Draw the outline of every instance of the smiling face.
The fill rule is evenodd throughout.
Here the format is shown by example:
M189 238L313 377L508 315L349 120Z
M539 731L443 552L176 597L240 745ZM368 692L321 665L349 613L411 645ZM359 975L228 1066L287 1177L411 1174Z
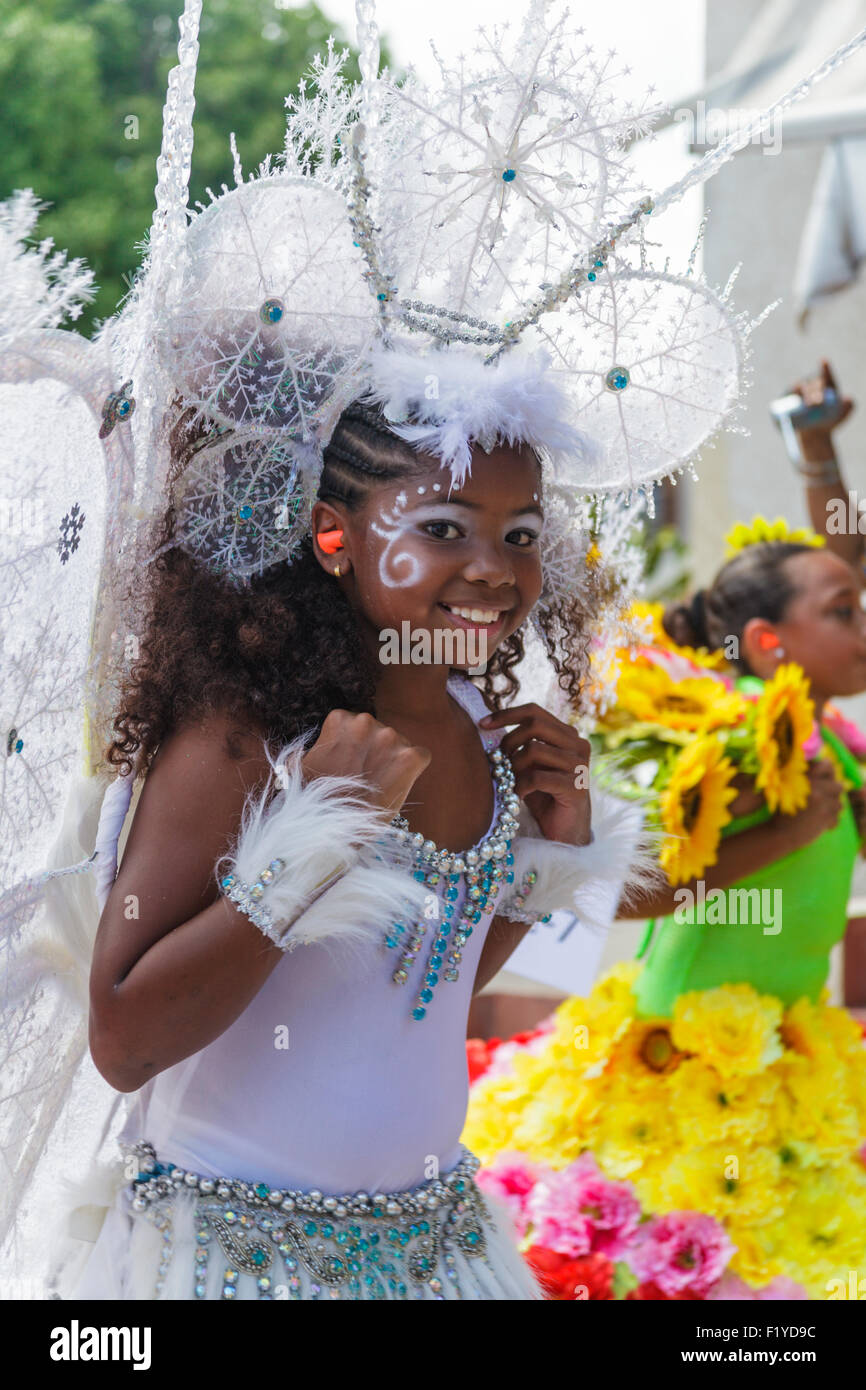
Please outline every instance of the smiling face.
M784 659L798 663L809 678L814 696L820 700L853 695L866 690L866 614L861 607L861 587L857 575L847 563L825 549L817 549L806 554L794 555L785 562L786 573L796 590L781 620L771 625L785 654ZM779 661L770 659L767 671L758 668L768 664L768 656L760 651L758 641L754 640L748 650L750 666L761 676L768 675ZM749 623L743 635L744 643L750 643ZM751 635L755 640L759 634L754 627Z
M336 526L344 528L343 547L350 569L342 584L370 639L377 643L382 632L409 623L413 633L452 629L483 636L488 655L523 623L542 591L539 539L543 521L540 465L530 450L501 447L488 454L474 448L471 473L459 490L451 487L450 473L435 460L418 456L410 476L374 487L354 512L335 504L317 502L313 515L314 533Z

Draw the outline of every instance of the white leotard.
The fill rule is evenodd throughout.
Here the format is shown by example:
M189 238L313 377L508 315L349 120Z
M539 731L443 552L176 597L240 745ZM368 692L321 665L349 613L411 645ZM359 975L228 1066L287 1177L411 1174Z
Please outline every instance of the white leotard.
M443 1172L457 1161L468 1096L465 1038L472 986L493 910L491 905L464 947L458 982L439 981L423 1021L411 1017L430 947L425 944L404 986L391 982L398 955L377 942L351 951L340 943L302 946L281 960L253 1001L231 1027L193 1057L161 1073L137 1093L123 1134L131 1141L145 1137L169 1160L208 1176L222 1175L336 1194L357 1190L395 1191L416 1185L429 1176L432 1157ZM477 722L487 711L479 691L464 678L452 677L447 688ZM495 747L502 735L479 732L487 749Z

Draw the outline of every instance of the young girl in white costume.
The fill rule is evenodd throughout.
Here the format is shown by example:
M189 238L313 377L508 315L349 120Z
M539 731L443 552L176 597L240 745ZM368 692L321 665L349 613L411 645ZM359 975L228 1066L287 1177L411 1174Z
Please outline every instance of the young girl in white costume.
M172 1203L174 1253L160 1282L164 1297L244 1296L242 1274L264 1295L280 1282L302 1297L327 1291L395 1297L416 1291L507 1298L531 1296L530 1282L485 1210L458 1142L468 1097L464 1042L470 995L491 977L525 931L518 894L540 897L525 876L546 863L544 842L514 838L521 798L563 867L535 911L550 910L597 870L605 847L590 845L590 795L574 772L587 763L588 745L567 725L530 703L491 717L478 687L443 665L379 664L379 633L409 622L414 634L441 629L484 636L494 671L541 593L542 472L531 451L503 448L474 455L466 484L440 498L442 465L394 438L372 412L345 412L326 451L310 541L261 598L242 600L240 625L214 580L195 580L191 563L175 556L143 646L154 652L126 706L150 728L195 697L198 660L220 641L224 668L211 656L211 690L221 678L247 708L200 711L160 739L97 938L91 978L91 1048L98 1067L118 1090L139 1092L125 1134L149 1141L132 1203L111 1212L78 1295L93 1297L148 1297L155 1270L138 1249L158 1241L139 1218ZM247 824L229 864L219 897L213 866L236 832L245 800L270 773L263 740L280 720L285 736L312 729L305 756L289 755L282 793ZM414 855L415 911L398 921L408 873L387 868L388 819L403 811ZM393 948L340 949L339 935L377 926ZM176 1175L144 1180L154 1162L184 1169L179 1194ZM218 1189L240 1177L244 1196ZM132 894L138 905L134 922L123 911ZM267 881L259 897L252 886L262 869Z
M463 1047L470 994L497 971L531 921L561 907L589 914L594 884L626 876L634 856L632 827L586 787L587 747L571 728L531 703L502 708L530 624L574 699L618 533L589 549L590 498L629 490L682 468L735 405L749 324L701 279L653 270L631 247L654 203L630 185L620 146L649 116L618 107L607 72L546 3L534 3L515 41L482 37L477 71L444 69L433 91L380 74L371 6L358 4L362 84L349 88L332 48L290 110L285 151L246 181L235 149L235 184L192 217L186 209L200 0L187 0L169 93L149 254L126 306L89 342L57 326L87 288L77 264L64 270L9 240L15 298L0 351L0 379L9 398L9 495L27 469L34 417L53 435L37 485L65 512L57 545L21 545L8 572L7 610L21 635L38 631L38 659L8 666L19 686L5 691L11 834L3 864L5 1119L3 1237L45 1247L39 1161L87 1183L86 1144L105 1096L71 1122L84 1072L79 967L90 960L90 1048L99 1072L127 1101L120 1135L126 1164L76 1196L77 1235L98 1236L87 1261L68 1262L60 1292L89 1298L526 1298L536 1290L472 1180L475 1161L458 1146L468 1089ZM383 664L379 641L408 624L409 633L484 636L489 664L478 680L461 674L471 662ZM80 695L59 711L31 673L73 671L81 660L86 743L80 748ZM2 224L23 241L33 204L20 194ZM118 846L136 778L146 775L117 873ZM654 201L657 212L704 174L693 172ZM751 126L708 159L707 172L752 136ZM83 750L86 775L73 787L67 771ZM104 796L106 763L122 768Z

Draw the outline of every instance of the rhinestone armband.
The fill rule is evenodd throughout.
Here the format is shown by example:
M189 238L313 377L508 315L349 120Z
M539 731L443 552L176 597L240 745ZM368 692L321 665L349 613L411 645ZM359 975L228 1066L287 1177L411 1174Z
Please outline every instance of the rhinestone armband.
M286 867L285 862L278 858L271 861L267 867L263 869L251 887L232 872L220 880L220 887L224 896L232 901L259 927L266 932L273 926L273 916L267 904L261 901L268 885L272 883L276 875Z
M533 924L537 922L546 923L550 921L552 916L550 912L536 916L531 909L526 912L526 902L539 878L536 869L532 869L523 875L519 888L507 902L501 908L501 914L510 920L526 922Z

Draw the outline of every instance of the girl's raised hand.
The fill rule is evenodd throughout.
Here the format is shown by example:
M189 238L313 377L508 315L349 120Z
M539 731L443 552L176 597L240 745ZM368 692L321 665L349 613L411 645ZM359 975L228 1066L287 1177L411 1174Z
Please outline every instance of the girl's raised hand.
M307 780L322 776L359 776L369 785L371 804L393 815L400 811L414 783L432 760L429 749L412 745L394 729L381 723L368 713L356 714L336 708L326 716L318 739L302 758L302 770Z
M779 816L779 821L787 825L793 849L810 843L837 823L842 808L843 788L828 758L817 758L809 763L807 770L810 784L810 797L805 807L790 817Z
M513 707L481 719L481 727L487 730L516 725L501 741L500 748L510 758L516 777L516 792L524 801L547 839L578 845L588 844L591 832L591 807L588 780L591 750L589 742L578 734L576 730L536 704L532 703Z

